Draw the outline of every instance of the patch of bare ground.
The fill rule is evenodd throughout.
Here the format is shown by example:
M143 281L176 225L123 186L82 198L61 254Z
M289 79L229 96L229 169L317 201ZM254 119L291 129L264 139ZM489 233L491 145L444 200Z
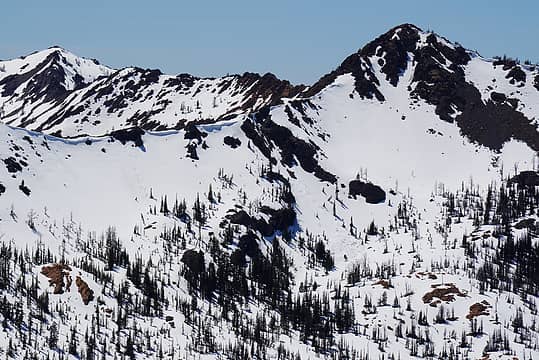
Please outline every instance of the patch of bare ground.
M470 320L476 317L483 315L489 315L489 312L487 311L490 306L490 304L485 300L481 301L483 302L472 304L469 309L469 313L465 317Z
M93 290L89 288L88 284L79 276L77 276L75 282L84 304L88 306L88 303L94 299L94 294Z
M380 280L373 284L376 285L381 285L384 289L388 289L393 287L388 280L380 279Z
M71 269L68 265L60 264L52 264L54 265L46 266L42 267L41 273L46 276L49 280L49 285L54 287L53 294L60 294L64 293L65 289L69 289L71 285L72 280L70 274Z
M465 293L461 292L454 284L450 283L444 285L438 284L432 285L433 289L432 291L428 292L424 295L422 299L424 303L432 303L435 298L440 299L435 301L440 301L451 302L455 300L455 296L463 297L466 296Z

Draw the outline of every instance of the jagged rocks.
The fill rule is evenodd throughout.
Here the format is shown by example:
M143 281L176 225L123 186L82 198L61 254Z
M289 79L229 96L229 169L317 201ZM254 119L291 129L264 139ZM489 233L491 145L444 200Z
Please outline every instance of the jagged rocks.
M277 163L275 159L271 156L271 150L263 137L259 133L256 129L253 122L248 119L241 124L241 129L245 134L267 159L275 165Z
M362 58L361 51L360 51L347 57L337 69L324 76L317 82L307 89L302 95L306 97L311 97L317 94L322 90L335 81L336 78L341 75L351 73L355 80L355 89L361 98L372 99L376 99L379 101L385 101L385 98L378 88L380 84L371 67L370 60Z
M238 82L242 88L249 88L250 90L246 93L247 101L242 104L242 109L247 110L252 109L260 99L267 99L267 105L270 106L276 105L280 103L282 98L289 98L295 96L305 89L305 85L299 85L297 86L291 85L289 81L278 79L273 73L267 73L262 76L261 75L247 72L238 78Z
M349 184L349 196L355 199L359 195L363 196L367 203L374 204L378 204L384 202L386 198L386 194L384 190L380 187L371 183L364 182L360 180L352 180Z
M250 216L243 209L235 213L227 215L227 217L231 223L245 226L246 228L255 230L261 233L266 236L273 234L272 228L270 226L264 219L258 219Z
M291 227L296 223L296 212L291 208L283 208L276 210L271 208L267 206L262 206L260 211L270 216L269 224L271 227L273 232L278 231L276 230L283 232L287 230Z
M466 97L462 92L462 88L466 88L467 84L464 79L464 73L460 65L465 64L471 59L463 48L451 49L439 43L435 35L427 37L427 42L430 46L421 47L414 52L414 58L416 62L413 79L417 84L411 95L416 95L436 106L436 113L441 119L449 122L453 122L453 116L455 113L454 104L459 108L464 105ZM451 64L446 64L445 57L454 60ZM442 64L449 66L449 72Z
M3 86L3 96L11 96L20 87L26 83L24 92L34 98L43 98L44 103L52 101L60 102L68 95L68 91L63 84L66 78L64 67L60 65L62 58L60 51L54 51L49 54L41 63L28 71L21 74L14 74L6 77L0 81L0 87ZM73 88L81 88L84 84L84 80L78 73L73 79L75 83Z
M539 74L535 76L534 81L534 86L539 92Z
M382 35L368 44L362 49L361 54L368 56L375 56L382 57L381 62L381 71L386 74L386 78L393 86L397 86L400 76L407 67L408 59L408 52L413 52L416 48L417 43L419 39L419 29L413 25L409 24L405 24L397 27Z
M507 73L506 78L509 79L511 84L516 84L517 82L524 83L526 82L526 75L525 73L521 68L519 65L515 66Z
M282 163L290 167L297 165L296 158L299 162L299 165L306 171L312 173L321 180L333 183L336 181L336 177L324 169L318 164L317 155L318 149L314 143L307 142L294 136L290 129L277 124L271 120L271 115L269 115L269 108L257 113L255 117L258 126L256 127L251 121L247 120L242 124L242 129L246 134L260 150L272 162L271 151L267 144L270 141L278 147L281 153Z
M414 54L417 63L414 74L414 80L417 84L411 95L420 97L429 103L436 106L435 112L443 120L450 122L456 122L460 129L462 134L474 142L495 150L500 150L505 142L513 138L524 142L535 150L539 150L539 136L535 125L521 113L515 110L515 102L502 102L502 95L495 94L493 99L483 103L479 90L472 84L467 82L464 74L463 65L468 63L470 57L464 49L458 46L453 49L437 41L434 35L427 38L429 45L416 50ZM521 79L519 72L515 70L516 79ZM449 65L444 58L450 60Z

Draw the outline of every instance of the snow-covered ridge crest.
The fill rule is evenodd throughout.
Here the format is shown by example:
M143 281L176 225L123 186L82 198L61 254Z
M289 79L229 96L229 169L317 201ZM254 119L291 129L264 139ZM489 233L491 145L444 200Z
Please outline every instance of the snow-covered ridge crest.
M247 73L216 78L198 78L188 74L174 76L162 74L159 70L152 70L133 67L116 70L100 65L95 61L78 57L58 46L22 58L0 62L0 119L6 123L64 136L103 135L119 129L136 126L149 130L159 130L184 127L186 123L194 121L205 123L223 119L278 103L281 97L293 97L304 88L276 78L270 73L263 75Z

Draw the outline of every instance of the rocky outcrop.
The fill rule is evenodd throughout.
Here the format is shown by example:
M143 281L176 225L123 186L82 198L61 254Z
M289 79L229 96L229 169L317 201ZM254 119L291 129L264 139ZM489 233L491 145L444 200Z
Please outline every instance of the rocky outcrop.
M375 55L381 58L379 62L382 73L386 74L386 78L393 86L397 86L400 76L407 68L409 58L408 53L413 53L416 49L417 43L420 38L419 33L420 29L413 25L409 24L404 24L392 29L368 44L362 49L361 54L370 57Z
M386 194L384 190L380 187L369 182L364 182L360 180L352 180L349 184L349 196L355 199L359 195L364 197L367 203L376 204L385 202L386 198Z
M110 136L119 141L124 145L128 142L132 142L136 147L140 147L144 145L142 137L145 133L142 129L137 127L133 127L133 128L117 130L112 132Z
M306 171L313 174L322 181L326 181L332 183L336 182L336 177L321 167L318 162L317 158L319 149L315 144L296 137L288 128L275 123L271 119L269 108L265 108L254 115L254 121L250 120L245 120L241 127L247 136L269 160L275 163L275 159L271 156L271 151L274 146L280 151L282 164L291 167L298 165L296 159L299 161L299 165Z
M267 206L263 206L260 210L260 213L270 216L268 221L267 221L259 217L251 216L243 210L236 211L226 216L230 223L244 226L248 229L257 231L264 236L271 236L278 231L282 233L286 232L290 228L296 224L296 212L291 208L273 209Z

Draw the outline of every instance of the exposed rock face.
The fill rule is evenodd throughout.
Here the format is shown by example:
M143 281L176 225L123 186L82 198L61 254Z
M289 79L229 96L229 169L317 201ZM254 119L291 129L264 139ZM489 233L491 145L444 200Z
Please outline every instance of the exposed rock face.
M409 59L407 54L416 51L417 42L420 40L419 33L419 29L413 25L409 24L403 24L387 32L365 46L360 53L364 56L371 56L375 55L381 57L380 64L382 73L386 74L386 78L393 86L397 86L400 76L407 67Z
M237 138L229 136L225 136L224 139L224 143L234 149L239 147L240 145L241 147L241 141Z
M454 44L432 33L428 35L409 23L396 27L369 43L355 54L351 55L334 71L326 75L301 95L307 97L314 96L335 81L339 75L350 74L355 78L355 89L361 98L385 101L385 96L380 89L380 74L384 74L387 81L393 86L397 86L404 71L412 64L414 68L412 82L408 87L411 97L423 100L435 106L435 113L444 121L456 123L462 134L471 141L497 151L509 140L514 139L524 142L535 150L539 150L539 137L536 126L517 109L519 102L516 98L508 99L506 95L498 93L492 93L490 101L483 101L479 91L465 76L465 67L471 60L471 53L458 44ZM502 66L510 83L516 86L522 86L526 80L526 74L516 61L508 59L494 61L494 66ZM539 74L534 79L535 85L539 90ZM297 120L289 114L290 121L297 125ZM376 61L381 72L375 71L374 61Z
M266 105L271 106L279 104L282 98L291 98L299 94L306 87L303 85L294 86L288 81L278 79L273 73L267 73L262 76L258 74L246 72L237 79L242 88L251 88L246 94L248 99L242 106L243 110L253 109L259 99L269 99Z
M306 97L310 97L317 94L326 87L335 81L336 78L344 74L351 73L355 80L355 89L362 98L369 99L376 99L379 101L384 101L385 99L383 95L378 89L379 81L372 70L371 64L369 59L362 56L361 50L356 53L349 56L343 62L337 69L324 76L317 82L306 90L302 95Z
M299 165L306 171L312 173L321 180L333 183L336 181L336 177L321 167L318 162L317 158L318 148L314 143L305 141L294 136L290 129L272 122L269 112L269 108L264 108L255 115L256 123L254 123L250 120L245 120L241 128L249 138L270 161L275 161L270 154L274 144L280 151L281 157L284 164L290 167L297 165L295 158L299 161Z
M142 138L145 132L141 128L135 127L134 128L124 129L113 131L111 134L111 136L119 141L124 145L128 142L132 142L136 147L140 147L144 145Z
M501 103L505 102L507 98L505 94L496 92L492 92L491 94L491 98L494 102Z
M412 24L404 24L391 29L346 58L338 67L311 86L295 85L270 73L262 75L248 72L219 78L200 78L187 74L168 76L155 69L144 69L136 67L114 70L99 66L84 59L94 74L89 77L73 64L83 60L61 49L54 50L27 69L0 78L0 93L7 98L17 97L20 101L2 116L7 123L66 137L85 135L109 135L113 130L135 127L146 130L182 129L192 123L200 124L232 119L241 114L253 114L271 106L283 103L284 98L294 98L286 103L285 109L291 123L299 127L302 121L313 124L313 120L306 116L304 110L309 107L309 100L333 83L339 75L349 74L353 77L355 92L362 99L386 102L382 81L397 87L406 69L414 68L412 82L406 86L412 99L425 101L435 107L435 112L442 120L455 123L469 140L495 150L500 150L505 142L513 138L524 142L534 149L539 151L539 138L536 127L524 114L518 111L522 100L512 94L491 93L490 101L483 101L480 92L465 76L465 69L475 54L433 33L427 33ZM510 83L522 88L530 76L539 91L539 75L512 59L504 58L492 62L495 68L501 67ZM305 161L314 150L297 140L283 154L305 153L300 166L316 171L323 181L334 181L330 175L316 170L316 166ZM198 159L197 149L192 145L188 150L188 157ZM249 132L254 139L257 135L246 123L244 131ZM271 152L263 147L262 140L255 144L266 153ZM227 139L228 145L234 148L237 144ZM46 103L46 110L34 110ZM270 134L276 129L269 121ZM298 110L300 117L293 114L292 109ZM206 100L213 97L213 103Z
M362 180L352 180L349 184L349 196L355 199L359 194L365 198L367 203L374 204L383 203L386 198L386 194L384 190L380 187L371 183L360 181Z
M427 37L427 45L418 49L414 52L414 58L416 65L414 72L413 79L417 84L411 95L417 95L417 96L436 106L436 114L443 120L452 122L454 113L453 104L460 108L466 103L467 94L464 92L468 85L465 80L464 72L461 66L466 64L470 61L470 57L462 47L458 47L454 49L440 43L435 35L432 34Z
M63 100L67 95L70 90L65 87L66 74L62 62L63 59L60 51L53 51L43 61L36 66L23 73L10 75L0 80L0 87L3 87L3 96L12 96L18 88L27 83L23 91L34 99L41 98L46 102ZM74 89L82 88L85 84L83 79L80 75L74 77L75 82Z

